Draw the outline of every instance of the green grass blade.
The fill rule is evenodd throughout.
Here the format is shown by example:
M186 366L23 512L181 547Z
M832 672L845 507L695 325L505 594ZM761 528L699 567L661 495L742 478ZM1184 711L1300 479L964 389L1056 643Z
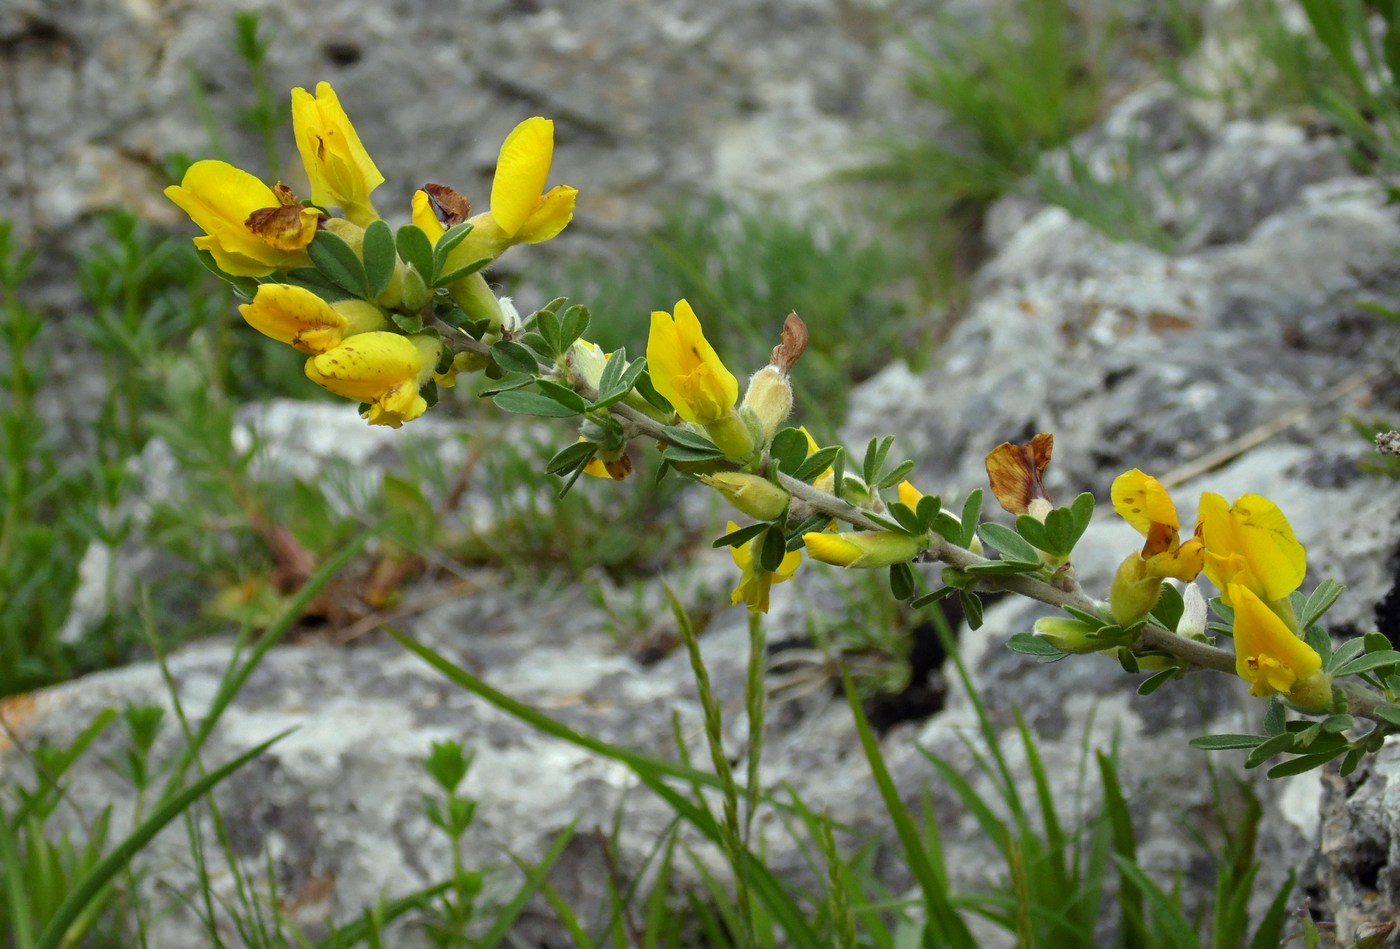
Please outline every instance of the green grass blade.
M16 841L12 829L20 825L12 823L7 819L0 819L0 872L3 872L6 900L9 906L9 920L16 949L34 949L34 940L30 901L26 896ZM44 841L35 841L35 846L44 846Z
M479 942L482 947L494 947L504 939L526 905L546 880L551 869L574 837L576 825L581 817L581 813L558 833L541 861L536 865L530 866L512 854L511 859L527 875L517 892L500 909L492 926Z
M1156 937L1140 943L1127 942L1128 945L1157 945L1181 949L1200 949L1200 943L1194 927L1181 910L1176 901L1148 878L1138 865L1125 857L1116 854L1114 858L1125 881L1130 880L1145 896L1151 910Z
M1102 752L1097 752L1097 758L1103 789L1102 810L1110 825L1114 859L1136 865L1136 841L1129 808L1123 795L1112 758ZM1150 945L1149 934L1146 930L1142 894L1134 880L1122 874L1120 869L1119 899L1121 919L1122 942L1126 945Z
M843 668L842 679L862 747L887 810L902 844L910 871L921 888L928 915L925 945L976 947L972 935L949 901L946 881L935 870L925 849L921 833L904 804L885 764L877 742L866 718L848 671Z
M107 882L125 867L129 860L161 830L220 782L289 734L291 730L287 730L260 744L213 771L172 797L161 802L145 820L99 863L88 871L69 893L39 936L35 949L58 949L68 928Z

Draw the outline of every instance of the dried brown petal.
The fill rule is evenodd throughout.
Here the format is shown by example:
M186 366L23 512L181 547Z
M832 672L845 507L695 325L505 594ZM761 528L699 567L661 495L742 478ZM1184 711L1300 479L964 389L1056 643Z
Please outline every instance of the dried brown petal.
M432 183L424 184L422 190L427 194L435 214L443 225L449 229L467 220L471 213L471 205L467 198L450 186Z
M1015 515L1026 514L1033 499L1051 500L1042 483L1042 477L1051 457L1053 446L1053 434L1041 433L1022 446L1006 442L991 451L986 457L986 467L993 492L1004 509Z
M314 237L319 222L323 216L318 211L295 204L257 210L251 213L245 223L249 230L275 249L286 251L300 250L306 247Z
M806 350L809 340L809 333L804 321L793 311L786 317L782 331L782 341L772 352L770 363L786 375Z

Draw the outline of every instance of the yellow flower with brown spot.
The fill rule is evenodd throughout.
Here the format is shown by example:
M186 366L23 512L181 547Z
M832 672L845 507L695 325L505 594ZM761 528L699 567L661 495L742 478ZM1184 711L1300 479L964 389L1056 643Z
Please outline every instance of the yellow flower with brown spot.
M1179 521L1175 507L1168 493L1157 480L1138 469L1133 469L1116 477L1111 488L1111 499L1116 512L1146 539L1140 555L1147 576L1172 577L1188 583L1201 572L1204 558L1203 543L1196 536L1182 544L1179 535Z
M1279 692L1300 708L1311 711L1325 710L1331 702L1330 680L1322 671L1321 655L1293 632L1283 620L1246 585L1230 584L1227 595L1234 606L1234 633L1237 674L1251 685L1251 694L1262 698Z
M370 423L398 428L402 423L420 417L428 407L419 390L431 378L442 349L441 341L428 336L406 336L386 331L376 331L353 336L340 345L307 361L305 371L309 379L336 394L370 405L363 415Z
M276 192L253 175L225 162L205 159L189 166L180 184L167 187L163 193L190 216L193 222L206 232L204 236L194 238L195 247L209 252L220 269L231 276L262 277L271 273L310 266L310 258L305 249L314 236L322 213L313 208L301 208L285 189Z
M294 136L312 189L312 200L316 205L340 207L354 223L364 226L379 218L370 199L371 193L385 180L368 154L332 87L324 81L317 84L315 97L299 86L291 91L291 104Z
M732 593L731 599L732 605L744 602L752 613L766 613L769 608L771 587L792 577L801 563L801 551L787 551L777 571L764 571L759 562L759 555L755 545L762 542L762 535L747 543L730 549L734 560L742 572L740 581ZM727 527L729 533L739 529L735 522L729 521Z
M1246 587L1267 604L1283 601L1302 584L1306 571L1306 550L1296 538L1287 520L1277 505L1262 496L1251 494L1242 495L1230 506L1221 495L1207 492L1202 495L1196 531L1205 546L1204 571L1221 592L1227 605L1234 605L1231 590L1236 586Z
M347 338L363 333L384 329L389 323L379 307L362 300L346 300L331 304L309 290L295 285L266 283L258 286L253 302L239 306L240 312L250 326L269 337L292 346L302 352L313 355L323 353L338 346Z

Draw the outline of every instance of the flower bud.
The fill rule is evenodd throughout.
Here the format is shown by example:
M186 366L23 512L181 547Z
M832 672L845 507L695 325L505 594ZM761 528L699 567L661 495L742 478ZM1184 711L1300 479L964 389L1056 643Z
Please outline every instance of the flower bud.
M1137 552L1133 552L1123 561L1115 575L1110 591L1109 600L1110 611L1116 622L1127 627L1148 615L1157 602L1161 590L1162 578L1149 573L1144 562Z
M734 472L721 472L711 475L697 475L699 479L722 494L740 511L758 520L770 521L781 517L787 509L791 497L788 492L765 478L754 474Z
M820 532L809 532L802 536L809 555L814 559L837 566L860 569L884 567L913 560L925 547L918 538L909 535L880 531L860 531L835 534Z
M769 365L758 371L751 379L741 406L741 412L754 418L758 424L763 444L768 444L791 412L793 405L793 397L791 385L785 373L775 366Z
M1033 634L1061 651L1076 654L1085 654L1100 651L1114 644L1094 635L1098 629L1079 620L1063 617L1046 617L1035 621L1033 628Z

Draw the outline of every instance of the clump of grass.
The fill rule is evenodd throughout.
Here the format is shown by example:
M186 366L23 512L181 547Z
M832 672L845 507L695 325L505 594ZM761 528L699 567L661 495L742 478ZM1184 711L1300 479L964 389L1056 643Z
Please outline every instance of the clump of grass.
M890 219L922 241L933 291L947 296L977 261L981 218L987 207L1033 172L1041 155L1065 144L1100 115L1110 74L1109 50L1123 26L1117 14L1077 10L1066 0L1006 0L991 6L985 28L964 25L939 17L928 43L917 46L918 70L909 79L910 90L943 124L936 136L887 140L878 146L883 157L857 170L854 176L881 185L890 194Z

